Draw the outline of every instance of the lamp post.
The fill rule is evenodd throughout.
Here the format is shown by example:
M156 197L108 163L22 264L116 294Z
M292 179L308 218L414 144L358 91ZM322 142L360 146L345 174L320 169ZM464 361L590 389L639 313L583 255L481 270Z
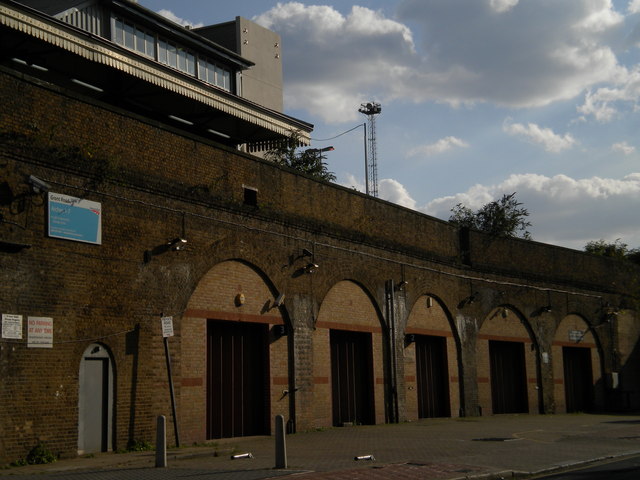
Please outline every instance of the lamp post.
M319 155L320 159L322 159L322 153L335 150L333 146L329 146L324 148L319 149L315 148L311 149L308 149L305 151L311 154L315 154Z
M307 149L304 153L309 155L313 160L313 164L307 172L312 174L321 175L325 170L324 166L323 159L326 158L322 153L335 150L333 146L329 146L322 148L318 149L318 148Z

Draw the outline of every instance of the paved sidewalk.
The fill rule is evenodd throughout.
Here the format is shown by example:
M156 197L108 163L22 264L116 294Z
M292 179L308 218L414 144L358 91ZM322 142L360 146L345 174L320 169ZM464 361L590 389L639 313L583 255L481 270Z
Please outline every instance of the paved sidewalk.
M154 468L155 452L119 454L108 453L82 458L63 460L48 465L17 467L0 471L0 476L20 480L28 478L86 480L140 480L205 479L255 480L295 475L295 480L342 479L426 479L509 478L565 468L583 463L625 455L640 454L640 415L503 415L477 418L433 419L403 424L336 428L287 436L288 469L275 470L275 441L273 437L256 437L219 440L206 447L191 447L169 450L167 468ZM253 458L231 459L231 454L251 453ZM375 460L353 460L358 456L372 455Z

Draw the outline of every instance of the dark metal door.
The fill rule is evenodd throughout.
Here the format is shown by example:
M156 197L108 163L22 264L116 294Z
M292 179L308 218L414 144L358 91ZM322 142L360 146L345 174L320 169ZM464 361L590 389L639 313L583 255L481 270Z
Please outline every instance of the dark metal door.
M528 413L527 385L524 348L524 342L489 341L492 402L493 414L512 413Z
M341 426L345 424L375 424L373 391L372 356L372 345L371 334L366 333L332 330L330 334L331 354L332 388L333 422L334 426Z
M269 419L268 410L269 402L267 325L233 322L209 321L207 333L207 439L269 434Z
M418 418L446 417L450 416L448 369L446 346L446 338L434 336L416 336L415 346L416 352L417 383L418 391Z
M567 412L586 412L591 410L593 398L593 380L592 371L591 352L589 348L571 347L563 347L564 380Z

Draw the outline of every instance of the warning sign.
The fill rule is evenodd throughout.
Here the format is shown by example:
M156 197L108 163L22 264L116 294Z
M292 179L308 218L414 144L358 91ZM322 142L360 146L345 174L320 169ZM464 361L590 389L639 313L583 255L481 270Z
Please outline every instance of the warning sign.
M53 319L48 317L28 317L28 334L27 343L29 348L53 348Z
M174 336L173 323L173 317L171 316L161 317L162 327L163 338L164 337L170 337Z

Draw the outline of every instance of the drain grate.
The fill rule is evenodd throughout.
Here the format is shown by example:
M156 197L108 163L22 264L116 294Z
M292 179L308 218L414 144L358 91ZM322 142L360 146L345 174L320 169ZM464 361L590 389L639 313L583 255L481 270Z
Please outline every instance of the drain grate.
M480 438L472 439L472 441L493 442L504 442L518 440L518 439L510 437L488 437L486 438Z

